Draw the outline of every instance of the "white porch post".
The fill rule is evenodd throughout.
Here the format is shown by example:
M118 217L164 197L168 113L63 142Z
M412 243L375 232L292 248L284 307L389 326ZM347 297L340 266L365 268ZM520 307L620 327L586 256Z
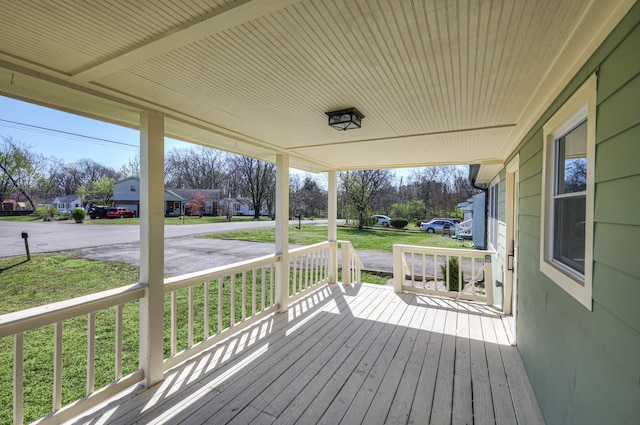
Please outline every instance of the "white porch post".
M289 257L288 253L289 249L288 239L289 229L289 156L285 154L278 154L276 157L276 249L276 255L281 255L281 260L278 265L276 288L276 301L279 305L280 311L285 312L288 308L289 274L290 270L289 265Z
M141 112L140 146L140 282L148 285L145 296L140 301L140 367L144 370L145 384L148 388L163 379L163 362L164 262L164 116L156 112Z
M329 252L329 259L328 263L329 271L329 283L337 283L338 261L337 232L337 172L334 170L328 172L328 241L332 243Z

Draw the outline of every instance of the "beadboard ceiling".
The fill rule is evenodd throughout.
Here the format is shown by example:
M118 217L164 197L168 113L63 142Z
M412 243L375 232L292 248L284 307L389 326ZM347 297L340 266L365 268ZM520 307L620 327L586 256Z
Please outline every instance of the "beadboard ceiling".
M300 0L135 0L83 1L77 0L0 1L0 94L137 128L140 110L159 110L166 115L166 132L171 137L272 161L278 153L289 153L292 167L313 171L453 164L494 164L503 162L548 105L635 1L631 0ZM361 129L338 132L328 126L325 112L355 106L366 116Z

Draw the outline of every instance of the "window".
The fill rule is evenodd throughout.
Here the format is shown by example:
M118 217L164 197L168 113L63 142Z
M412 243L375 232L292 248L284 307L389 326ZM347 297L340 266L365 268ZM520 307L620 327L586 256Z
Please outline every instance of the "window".
M595 121L596 77L593 76L575 93L545 125L543 129L544 136L543 185L541 231L541 244L540 267L541 271L588 308L592 309L591 284L593 225L593 185L595 145Z
M489 242L495 250L498 245L498 219L499 197L499 180L500 179L496 178L495 182L490 185L489 192L489 230L488 234Z

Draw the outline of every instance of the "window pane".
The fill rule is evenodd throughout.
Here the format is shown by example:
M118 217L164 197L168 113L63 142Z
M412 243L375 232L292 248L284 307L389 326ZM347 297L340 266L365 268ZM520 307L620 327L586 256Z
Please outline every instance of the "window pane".
M553 258L563 264L584 275L585 239L585 222L586 200L586 196L575 196L577 197L557 198L554 202L554 237Z
M557 156L557 183L556 194L573 193L586 191L587 171L587 162L586 158L587 142L587 121L585 120L566 134L557 140L556 152Z

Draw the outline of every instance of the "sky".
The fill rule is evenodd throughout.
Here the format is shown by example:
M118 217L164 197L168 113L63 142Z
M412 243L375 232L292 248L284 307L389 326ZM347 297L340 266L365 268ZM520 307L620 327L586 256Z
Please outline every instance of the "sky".
M44 155L49 158L57 157L68 164L87 157L98 163L118 170L139 152L139 131L132 129L24 102L6 97L0 96L0 136L12 138L23 143L33 151ZM165 152L178 148L189 148L195 145L165 137ZM398 181L411 175L412 169L393 170ZM310 175L321 181L326 181L326 174ZM293 170L290 172L304 176L309 173Z
M0 136L10 137L23 143L34 151L49 157L57 157L69 163L85 158L90 158L103 165L111 167L118 170L139 152L139 131L112 124L0 96ZM167 138L165 142L165 149L170 150L176 147L188 147L193 145Z

